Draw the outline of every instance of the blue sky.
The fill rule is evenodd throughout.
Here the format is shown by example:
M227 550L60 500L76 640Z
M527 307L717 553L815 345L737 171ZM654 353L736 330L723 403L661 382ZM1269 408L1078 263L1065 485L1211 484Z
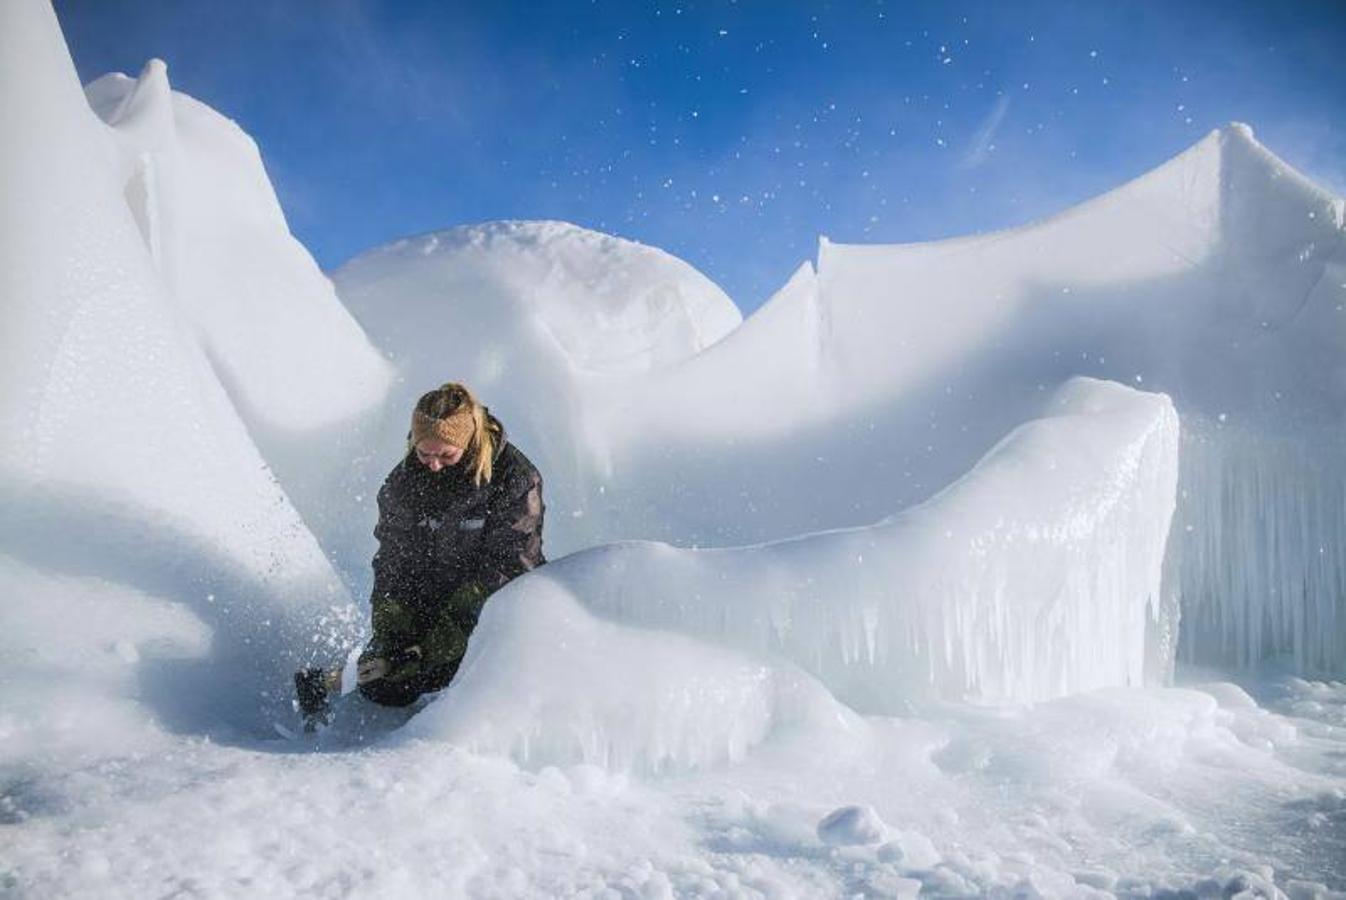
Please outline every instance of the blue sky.
M564 3L313 0L56 0L55 5L82 80L115 70L135 74L151 56L167 60L172 84L235 119L257 140L293 230L326 269L390 239L460 224L502 218L562 218L664 248L692 263L723 286L746 312L755 308L815 251L818 234L843 242L907 242L989 230L1038 218L1111 188L1151 168L1230 120L1248 121L1271 149L1340 194L1346 189L1346 2L840 2L578 0Z

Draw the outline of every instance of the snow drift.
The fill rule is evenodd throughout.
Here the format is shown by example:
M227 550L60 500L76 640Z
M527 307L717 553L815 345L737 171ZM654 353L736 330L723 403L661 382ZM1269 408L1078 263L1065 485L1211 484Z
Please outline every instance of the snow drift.
M925 700L1035 701L1106 686L1135 685L1168 675L1177 623L1177 607L1160 593L1160 576L1177 475L1178 422L1167 398L1092 379L1075 379L1060 389L1043 415L1008 434L972 471L925 504L874 525L746 548L696 551L649 543L618 544L576 553L519 580L492 599L451 692L419 718L415 730L535 763L587 762L647 771L738 759L784 723L807 723L814 734L845 720L827 692L863 714L898 714ZM827 693L800 677L799 668L819 680ZM608 621L596 621L579 603Z
M120 646L145 669L165 670L157 683L199 692L190 709L156 688L138 691L164 723L195 730L224 721L255 727L259 708L287 705L287 672L320 641L349 642L355 610L316 541L271 474L220 378L251 383L257 407L285 415L309 408L333 415L332 398L347 390L339 414L350 415L378 395L387 372L306 255L288 235L250 143L216 114L170 96L161 64L150 64L140 82L105 81L93 92L107 102L120 93L112 129L91 112L51 9L46 3L18 2L0 8L0 223L0 309L0 493L6 510L0 529L4 554L35 569L96 579L115 594L123 615L114 621L95 610L102 593L59 607L89 633L56 622L40 637L18 624L31 604L45 603L44 588L5 594L2 630L26 635L47 654L66 646L66 666L79 668L83 645ZM165 624L161 603L174 602L212 636L205 643ZM343 357L320 397L313 394L315 344ZM288 362L277 361L265 332L287 331Z
M822 240L816 265L806 263L762 309L717 342L684 359L596 377L568 353L514 353L505 346L535 347L536 317L527 312L491 329L496 336L523 333L451 362L456 373L507 399L507 421L550 478L548 541L560 551L636 537L692 546L737 546L873 522L928 498L962 474L1002 435L1034 414L1047 390L1076 374L1104 378L1170 395L1184 423L1180 502L1167 573L1186 610L1182 647L1191 660L1246 665L1272 654L1291 653L1305 670L1338 670L1346 660L1346 544L1339 499L1346 487L1340 459L1346 440L1346 265L1342 201L1311 184L1258 144L1247 127L1233 124L1129 184L1045 221L989 235L907 246L848 246ZM472 284L443 284L445 270L402 249L376 266L355 265L335 275L339 291L373 334L398 334L409 384L432 384L446 365L439 335L458 322L501 316L498 298L561 289L544 274L561 265L559 248L533 273L471 266ZM594 304L583 284L568 283L547 315L583 322ZM533 402L546 383L547 404Z
M367 586L373 487L399 456L411 398L445 379L476 386L547 476L549 556L633 538L726 550L752 603L717 611L714 599L639 597L619 584L572 594L602 616L714 638L749 653L779 653L861 708L887 709L894 696L1038 697L1167 671L1174 597L1184 605L1181 645L1193 659L1244 663L1289 650L1306 670L1338 667L1346 657L1343 418L1346 408L1342 204L1292 172L1237 126L1221 131L1144 177L1048 221L992 235L903 247L850 247L826 242L762 310L742 324L725 294L689 266L657 250L560 223L496 223L410 239L361 256L335 276L351 318L287 230L253 143L225 118L170 90L163 67L98 80L82 95L51 13L41 2L5 8L3 186L5 327L0 365L0 482L14 513L6 518L4 551L25 566L61 565L130 589L128 596L178 602L212 632L210 673L252 672L218 696L279 699L280 679L314 635L332 650L354 639L358 617L327 559L333 558L357 595ZM1038 414L1050 389L1081 373L1168 394L1184 423L1177 509L1163 588L1155 587L1153 542L1168 532L1159 502L1171 462L1157 429L1142 454L1125 430L1087 429L1090 455L1013 493L987 474L1008 466L1004 446L972 468L1001 437ZM1040 668L1023 668L1035 614L1007 597L1092 597L1101 622L1150 606L1151 642L1116 644L1076 607L1052 625L1078 643L1043 654ZM1099 480L1136 451L1130 510L1098 508L1087 540L1032 543L1033 561L986 547L1070 519L1070 496L1104 503ZM860 544L903 533L883 574ZM958 520L953 546L925 538L945 516ZM84 539L77 563L59 546L75 522ZM674 571L703 569L715 555L675 555ZM1018 436L1066 428L1072 417L1053 414ZM330 458L301 467L297 447L329 446ZM621 559L665 552L646 547L594 551ZM895 586L936 602L893 603ZM823 627L781 631L782 614ZM1063 580L1048 591L1031 578L1049 570ZM790 539L809 553L781 564ZM728 628L736 614L772 622ZM984 625L989 643L958 641ZM757 582L777 584L770 606Z
M552 557L612 536L601 527L628 505L624 497L601 503L593 476L594 456L586 425L587 399L600 384L622 383L688 359L730 333L742 319L723 291L686 263L657 249L559 222L503 222L459 228L401 241L355 258L334 275L342 299L381 347L388 348L402 376L401 388L389 399L387 421L367 477L375 481L401 454L408 412L418 394L448 380L462 381L472 386L504 421L513 439L544 467L551 518L546 538ZM592 529L584 516L596 507L601 510Z
M395 368L390 372L286 230L251 143L228 121L169 90L161 65L80 88L45 0L0 3L0 501L0 823L7 831L0 886L36 896L199 893L417 895L429 884L456 893L700 895L1276 893L1321 897L1341 881L1345 686L1281 678L1264 710L1236 687L1097 690L1036 704L940 702L1033 699L1164 675L1180 592L1184 653L1241 664L1290 649L1303 669L1340 667L1342 655L1342 206L1286 169L1238 127L1215 135L1150 175L1051 221L995 235L903 248L827 244L764 309L741 325L724 295L688 266L658 251L558 223L503 223L418 238L366 255L341 273L342 290ZM373 752L343 752L337 726L308 754L255 733L286 700L290 665L347 648L360 618L327 561L367 585L373 486L399 455L412 395L455 376L477 385L548 475L548 553L641 536L573 554L513 583L489 602L456 684ZM597 767L679 776L631 780Z
M137 80L116 72L101 77L85 88L89 104L108 126L117 151L113 171L160 282L194 332L248 424L257 432L307 432L347 420L381 403L391 380L391 370L335 296L333 287L304 248L291 236L255 144L236 124L195 99L171 90L164 63L151 59Z
M405 729L408 736L447 741L477 752L506 755L531 768L558 765L595 764L616 772L671 773L742 761L749 751L765 741L801 735L814 742L840 736L842 745L864 734L862 721L795 666L699 641L687 635L630 627L597 618L577 600L573 579L529 578L525 587L489 604L452 690L417 716Z

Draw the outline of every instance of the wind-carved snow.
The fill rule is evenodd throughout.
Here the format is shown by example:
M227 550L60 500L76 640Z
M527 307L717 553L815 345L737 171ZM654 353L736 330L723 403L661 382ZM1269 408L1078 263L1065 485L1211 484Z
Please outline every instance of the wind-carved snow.
M488 604L452 690L421 713L404 729L409 736L447 741L480 753L503 754L532 769L553 765L595 764L616 772L671 773L740 762L764 740L798 731L816 741L830 736L854 742L865 732L860 719L835 701L821 685L794 666L693 639L689 636L627 626L597 618L577 600L573 579L546 577L541 569L538 576Z
M902 248L823 245L776 296L741 327L727 297L691 267L659 251L560 223L495 223L414 239L367 255L339 275L343 293L397 371L389 373L288 234L251 142L224 119L170 89L162 66L94 82L84 96L46 0L0 3L0 493L0 821L7 829L0 885L35 896L195 893L417 895L433 884L452 894L807 895L1193 893L1322 895L1342 883L1341 684L1282 679L1255 700L1232 685L1087 691L1037 704L921 702L1036 698L1163 677L1172 661L1176 600L1185 604L1180 640L1190 658L1245 664L1288 650L1301 670L1340 667L1343 656L1343 203L1305 182L1235 125L1131 184L1044 223L993 235ZM346 649L361 625L323 551L359 586L368 573L373 487L402 452L410 398L449 377L476 385L547 476L549 564L491 599L457 682L374 752L300 753L256 738L256 727L288 706L290 667ZM1162 584L1157 573L1173 495L1173 407L1183 418L1178 500ZM1080 372L1130 385L1075 380L1043 411L1050 390ZM564 551L631 537L671 541L614 544L559 560Z
M433 236L408 242L337 274L338 289L383 345L396 346L409 393L439 380L446 367L496 400L515 437L549 475L549 543L560 552L634 537L702 547L739 546L872 522L925 500L967 471L999 437L1036 412L1046 391L1080 373L1166 393L1193 427L1222 423L1190 447L1212 464L1183 466L1179 513L1185 526L1172 540L1169 591L1192 606L1182 650L1194 661L1247 663L1288 652L1313 671L1338 671L1346 662L1346 574L1340 518L1319 510L1288 529L1312 505L1341 495L1346 474L1332 459L1346 437L1346 265L1342 201L1313 185L1263 148L1244 125L1231 125L1127 185L1042 222L992 234L901 247L821 243L816 266L806 263L760 311L708 347L609 377L595 374L558 334L580 334L608 303L602 282L563 278L565 245L544 240L511 247L518 224L449 242ZM1323 461L1260 479L1256 501L1275 514L1246 516L1221 499L1248 491L1250 474L1299 458ZM471 352L446 361L440 334L464 321L490 323L467 336ZM1275 578L1239 580L1237 555ZM541 292L545 315L523 300Z
M0 521L5 554L32 568L95 578L80 602L96 605L114 596L132 621L120 624L67 603L69 615L38 642L71 649L64 667L78 671L82 658L74 647L92 642L112 646L140 634L125 650L154 684L134 692L163 724L197 730L223 725L257 728L266 709L288 708L289 672L323 645L343 646L354 636L354 610L324 553L269 471L202 346L211 345L177 289L211 268L192 255L192 222L219 214L221 227L232 220L228 207L213 210L175 181L159 163L170 160L190 170L190 153L173 150L163 67L151 64L125 115L147 129L125 139L143 141L147 168L128 153L122 137L91 112L49 5L20 1L0 7L0 230L0 296L5 317L0 340L0 492L6 512ZM218 234L222 244L204 252L245 280L229 282L239 294L265 294L267 268L230 252L235 245ZM155 638L160 602L174 602L213 637L187 646L167 631ZM325 343L307 324L322 318L310 304L288 332L294 350ZM10 622L43 597L14 595L4 600L5 630L32 634ZM238 307L213 293L214 316L228 320ZM295 384L280 377L267 390L279 397ZM268 211L244 224L265 231ZM194 697L190 704L164 688L170 684ZM331 311L349 320L327 288ZM331 392L299 402L324 406ZM283 374L253 357L267 376ZM54 681L71 688L79 678Z
M1044 389L1078 373L1165 392L1196 430L1218 422L1190 445L1195 458L1183 470L1182 531L1173 537L1171 571L1183 575L1167 588L1192 606L1183 649L1195 662L1255 661L1289 652L1311 671L1339 671L1346 663L1345 530L1333 504L1346 483L1340 452L1346 437L1346 251L1342 201L1308 182L1254 141L1246 126L1233 125L1125 186L1041 223L983 236L895 247L821 244L816 271L804 266L761 312L707 352L634 383L602 385L588 399L586 424L603 490L629 498L622 528L637 522L647 537L716 547L862 523L917 503L961 475L996 438L1032 413ZM1258 570L1241 582L1239 557ZM1243 510L1221 498L1248 497Z
M588 419L588 397L601 385L640 382L640 374L671 367L714 345L741 322L740 313L721 289L686 263L658 249L559 222L501 222L459 228L400 241L357 257L334 275L341 297L374 339L394 356L402 382L389 397L384 429L367 440L375 449L364 472L368 481L378 480L402 453L407 411L421 392L451 379L470 384L505 423L512 439L543 467L549 513L547 540L549 557L614 537L614 517L624 518L637 535L644 527L628 515L639 499L604 495L594 472L601 466Z
M162 283L193 329L249 424L267 432L309 432L362 415L382 401L391 381L392 370L372 346L305 249L291 236L255 144L236 124L195 99L171 90L165 64L151 59L137 80L116 72L99 78L85 89L90 105L109 127L118 152L116 172Z
M588 762L621 769L660 771L735 761L786 724L817 734L842 726L858 741L861 728L829 694L861 713L896 714L923 700L1037 701L1100 687L1134 685L1166 676L1178 610L1160 594L1161 569L1177 477L1178 422L1167 398L1092 379L1075 379L1058 391L1043 416L1014 430L963 478L921 506L866 528L832 532L754 547L696 551L649 543L622 543L573 554L515 582L490 601L452 691L417 718L413 732L511 756L530 765Z

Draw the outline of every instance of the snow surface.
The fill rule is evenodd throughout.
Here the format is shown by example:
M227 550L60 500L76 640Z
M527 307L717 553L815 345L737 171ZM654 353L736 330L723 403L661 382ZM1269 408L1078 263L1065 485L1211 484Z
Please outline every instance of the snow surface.
M378 447L362 477L366 484L382 476L401 450L408 410L422 391L451 379L471 384L505 423L513 440L544 468L550 520L546 537L551 556L597 542L580 516L594 504L594 453L585 435L585 400L599 384L626 383L636 376L681 362L714 344L741 323L740 313L723 291L689 265L657 249L558 222L501 222L460 228L401 241L358 257L335 274L341 296L379 345L390 349L403 378L386 407L390 418L370 442Z
M1077 378L1048 402L1046 415L1014 430L969 473L927 503L870 527L836 531L742 549L684 550L653 543L617 544L569 555L493 598L457 688L441 707L456 711L450 735L465 730L458 720L480 721L498 735L492 746L527 761L540 735L565 731L537 720L553 715L595 735L570 761L602 762L633 727L627 706L639 678L657 678L664 728L675 709L689 706L723 725L677 726L731 751L744 743L740 728L756 732L779 687L766 673L744 681L698 659L691 667L702 679L678 669L695 656L681 651L668 658L645 648L638 634L628 654L616 628L595 639L586 621L572 637L572 616L545 615L559 593L613 621L697 636L759 658L783 657L820 680L831 694L859 713L896 714L923 700L1040 700L1100 687L1143 684L1148 661L1155 682L1169 674L1178 609L1160 594L1160 576L1177 475L1177 419L1167 399L1106 382ZM578 679L556 678L575 654L586 659ZM641 768L657 768L669 750L652 741L661 757L642 760ZM694 764L706 754L695 744L682 765ZM505 726L515 711L524 721Z
M0 893L18 896L898 896L914 894L1326 896L1346 884L1346 685L1313 674L1346 670L1346 483L1341 462L1346 403L1344 206L1231 125L1131 184L1040 224L937 244L869 248L829 243L746 323L711 281L662 251L562 223L491 223L415 238L363 255L327 281L290 235L251 139L209 107L171 91L162 63L81 86L46 0L0 3L0 494ZM362 629L376 485L401 452L410 399L449 378L474 384L546 476L548 564L491 599L455 685L416 710L384 710L348 694L331 731L302 742L263 737L287 711L288 672L310 658L339 663Z
M395 346L409 386L436 383L445 370L490 388L520 442L551 474L549 542L561 552L633 537L702 546L735 546L866 524L923 501L968 470L994 442L1036 412L1046 394L1074 375L1091 375L1170 395L1184 423L1182 482L1168 588L1189 610L1182 651L1192 662L1246 666L1288 651L1305 671L1341 674L1346 668L1346 545L1340 500L1346 493L1346 262L1342 201L1309 182L1257 143L1248 127L1234 124L1113 192L1046 220L1003 232L912 246L851 246L827 242L757 314L702 351L606 374L585 363L592 354L566 351L551 334L598 333L592 323L627 279L614 264L582 284L550 274L567 269L559 242L528 240L526 253L513 248L520 225L483 226L414 240L368 256L334 275L342 297L381 344ZM490 325L466 334L458 357L444 335L477 320ZM502 249L499 265L457 249L464 243Z
M0 479L5 552L41 570L102 578L137 589L124 623L90 616L88 627L111 645L158 617L157 601L172 601L212 631L209 649L188 669L203 711L192 723L228 721L235 726L257 728L260 708L282 706L289 670L309 653L320 619L332 623L323 640L348 642L355 613L347 590L274 478L187 319L172 281L163 276L139 229L123 185L123 155L114 133L90 111L49 6L27 0L0 9L0 113L7 125L0 146L0 290L6 323L0 334ZM61 621L39 643L58 647L88 639L68 637ZM150 66L146 83L163 85L161 67ZM77 672L81 661L72 655L66 667Z

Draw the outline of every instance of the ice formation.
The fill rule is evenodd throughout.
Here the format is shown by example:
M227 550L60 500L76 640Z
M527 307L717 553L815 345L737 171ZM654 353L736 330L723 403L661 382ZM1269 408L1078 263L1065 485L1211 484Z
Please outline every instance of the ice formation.
M1290 654L1301 672L1337 672L1346 669L1346 571L1346 503L1346 432L1314 424L1292 432L1268 432L1261 428L1192 415L1185 419L1181 456L1183 496L1175 524L1170 580L1182 599L1181 653L1183 658L1213 665L1246 667L1278 654Z
M1041 417L1016 428L965 476L926 503L873 525L737 549L690 550L652 543L620 543L574 554L545 568L545 581L561 583L588 607L618 622L698 636L757 656L783 656L819 679L836 696L860 712L897 714L923 699L1039 700L1104 686L1135 684L1167 676L1178 611L1160 592L1161 569L1177 477L1178 421L1167 398L1092 379L1075 379L1062 387Z
M1323 896L1346 883L1340 765L1346 685L1288 677L1260 685L1101 689L1031 704L921 702L1039 698L1161 676L1171 664L1175 602L1184 604L1180 641L1189 658L1242 665L1288 650L1300 670L1341 668L1343 657L1343 209L1233 126L1139 180L1050 221L999 234L911 247L822 246L768 305L741 325L726 297L693 269L661 252L559 223L503 223L417 238L366 256L339 275L342 294L396 370L391 374L286 231L251 142L215 112L170 91L161 65L80 88L46 0L0 2L0 500L0 824L6 829L0 888L35 896L360 894L665 895L1154 894ZM457 683L372 752L301 753L257 734L287 702L289 668L354 638L359 624L328 559L363 593L376 481L399 455L411 396L449 377L475 384L547 475L549 566L510 585L488 604Z
M392 370L337 299L333 287L304 248L291 235L255 144L236 124L199 101L170 89L165 63L152 59L136 80L116 72L101 77L85 88L89 105L109 127L116 154L113 172L165 292L187 321L253 432L309 432L346 421L380 404L390 384Z
M533 769L553 765L595 764L612 771L669 773L743 761L751 748L795 729L815 738L839 731L853 741L864 729L858 717L838 704L817 682L793 666L698 641L687 636L617 624L594 616L578 601L566 579L547 578L542 570L523 587L489 603L452 691L417 716L405 729L408 735L434 738L479 752L504 754Z
M118 135L91 112L49 5L21 1L0 7L0 184L0 292L4 318L0 339L0 486L6 512L0 523L6 553L32 566L122 584L129 619L159 622L158 602L174 602L213 632L213 640L177 676L199 689L196 717L256 726L259 708L284 705L288 672L320 639L350 640L350 599L317 542L277 484L221 382L210 355L220 349L202 336L177 288L193 279L161 268L176 247L178 264L194 258L189 220L214 215L184 188L177 203L162 172L138 188L127 182L127 152ZM138 90L129 94L123 122L144 125L145 140L168 138L169 100L161 66L150 66ZM234 265L238 292L262 293L269 271L241 256L225 261L229 246L200 251L220 266ZM111 646L138 628L72 609ZM289 337L308 350L325 339L306 325L318 312L309 303ZM163 215L185 229L146 237L136 222ZM32 597L6 596L0 614L6 623L23 616ZM63 647L75 640L54 622L42 643ZM215 321L229 321L231 305L214 293ZM142 635L146 648L180 647L178 641ZM279 210L265 208L253 223L265 230ZM327 303L337 320L345 316L329 293ZM172 148L146 145L147 159ZM72 651L66 665L78 668L81 658ZM276 373L262 358L254 361L269 374ZM174 158L188 167L186 150Z
M544 369L495 345L466 371L506 397L522 441L565 485L553 496L552 541L563 550L636 536L701 547L743 544L870 522L923 500L968 469L996 438L1033 413L1045 389L1075 374L1089 374L1168 393L1193 430L1185 446L1211 462L1183 466L1182 531L1174 536L1172 573L1192 612L1184 645L1195 660L1247 662L1290 651L1309 669L1339 666L1346 634L1340 518L1330 500L1346 488L1341 466L1330 463L1342 445L1346 392L1346 270L1341 201L1312 185L1257 144L1244 126L1230 126L1130 184L1042 223L986 236L899 247L822 244L816 266L806 264L759 312L707 349L675 364L645 367L619 378L579 378L572 363ZM488 296L523 290L500 272L474 267L491 290L440 289L423 264L384 264L377 270L338 275L338 284L369 323L420 309L448 320L500 313ZM1261 560L1264 574L1239 583L1231 551ZM545 380L556 400L544 409L513 399ZM1265 516L1242 515L1223 499L1248 491ZM569 311L587 309L591 299L574 284ZM1253 471L1278 460L1292 466L1270 479ZM414 323L398 335L408 347L422 348Z
M994 234L906 246L854 246L822 241L816 264L806 263L760 311L708 347L612 375L594 375L590 352L534 350L539 329L549 335L580 333L580 325L535 327L540 314L505 312L496 298L545 293L549 320L595 321L593 285L548 274L565 268L563 246L533 241L529 266L483 263L496 251L512 262L519 253L497 237L456 238L481 249L470 257L430 236L337 274L338 290L380 342L398 346L408 384L430 385L446 365L435 322L490 321L490 335L454 368L502 399L520 443L553 475L548 539L561 551L636 537L694 546L733 546L870 523L926 499L965 472L996 439L1033 414L1047 390L1076 374L1092 375L1168 394L1189 427L1169 585L1191 610L1182 648L1194 661L1247 663L1288 651L1308 670L1336 670L1346 658L1346 576L1339 499L1346 485L1339 458L1346 431L1346 268L1342 201L1313 185L1258 144L1246 126L1231 125L1127 185L1042 222ZM466 274L444 287L443 267L464 265ZM1254 560L1255 573L1244 581L1236 556ZM508 309L531 310L516 298Z
M112 147L111 178L119 185L164 296L203 351L249 433L308 525L329 551L349 542L346 510L333 510L329 497L363 490L347 461L363 453L392 382L393 368L372 345L305 249L291 236L254 142L236 124L199 101L171 90L163 62L151 60L136 80L115 72L97 79L84 89L90 106L106 125ZM326 454L313 454L316 444L326 448Z

